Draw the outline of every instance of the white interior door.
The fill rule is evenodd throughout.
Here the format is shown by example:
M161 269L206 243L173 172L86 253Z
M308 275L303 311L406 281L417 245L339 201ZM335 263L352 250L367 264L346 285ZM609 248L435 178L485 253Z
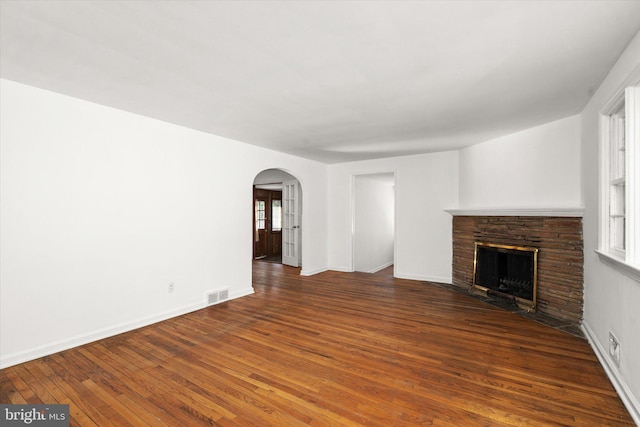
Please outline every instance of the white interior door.
M299 263L300 231L299 185L297 180L283 181L282 203L283 207L282 242L282 263L289 266L298 267Z

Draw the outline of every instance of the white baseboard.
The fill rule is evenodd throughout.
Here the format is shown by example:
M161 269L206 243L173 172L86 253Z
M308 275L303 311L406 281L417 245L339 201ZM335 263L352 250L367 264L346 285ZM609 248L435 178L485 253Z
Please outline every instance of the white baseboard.
M113 336L166 320L195 311L205 308L206 304L203 302L192 304L129 322L124 323L85 334L36 347L28 350L5 355L0 358L0 369L2 369L49 355ZM227 301L254 293L253 287L242 291L233 293Z
M252 288L254 287L250 287L239 291L230 293L230 296L228 300L232 300L238 298L239 298L253 294L256 291Z
M583 321L582 325L582 329L597 357L604 369L611 382L631 416L636 424L640 426L640 404L638 400L632 393L621 376L618 369L606 350L602 346L591 329L587 322Z
M328 270L327 268L306 269L303 267L300 273L301 276L310 276L324 272Z
M354 271L348 267L334 266L330 266L327 270L333 271L344 272L349 273Z
M352 269L347 267L340 267L333 266L328 268L328 270L349 273L354 272L356 271ZM393 261L391 261L391 262L383 264L383 265L376 267L368 271L365 272L367 273L375 273L379 271L392 265L393 265Z
M433 276L410 274L399 273L396 271L394 271L394 277L402 279L407 279L412 280L433 282L437 283L452 284L452 276Z
M393 261L391 261L375 268L367 272L370 273L375 273L384 269L388 267L393 265Z

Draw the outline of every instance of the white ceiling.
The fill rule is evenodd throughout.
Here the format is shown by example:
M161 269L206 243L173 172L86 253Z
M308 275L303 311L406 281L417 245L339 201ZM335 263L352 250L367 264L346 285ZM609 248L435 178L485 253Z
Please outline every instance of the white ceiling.
M329 163L455 149L579 113L640 27L640 1L451 1L447 2L323 1L0 1L0 73L1 77L256 145Z

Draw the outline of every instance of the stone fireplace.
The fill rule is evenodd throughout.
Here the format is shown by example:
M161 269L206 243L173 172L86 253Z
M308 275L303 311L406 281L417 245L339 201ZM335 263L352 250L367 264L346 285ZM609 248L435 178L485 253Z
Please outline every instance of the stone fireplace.
M574 325L579 325L582 319L583 307L583 251L582 220L581 216L564 216L477 214L469 215L462 211L450 211L453 215L453 262L452 271L453 285L470 290L474 285L474 265L476 242L507 247L537 248L537 290L534 298L535 308L538 312L560 320L567 321Z

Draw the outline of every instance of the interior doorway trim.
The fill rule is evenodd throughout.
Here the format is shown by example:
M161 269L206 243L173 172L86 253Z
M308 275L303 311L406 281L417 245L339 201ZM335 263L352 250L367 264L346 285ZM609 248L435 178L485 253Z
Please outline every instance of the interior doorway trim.
M256 174L253 181L252 190L252 205L255 210L255 189L282 191L281 202L282 209L281 238L282 257L280 263L302 268L302 246L305 235L302 222L304 213L302 207L304 202L302 184L298 177L283 168L266 168ZM256 234L256 222L255 215L251 215L254 219L252 225L252 260L255 260ZM288 193L293 197L285 197Z
M350 260L349 271L354 272L356 265L355 259L356 219L356 182L359 177L370 175L374 175L389 174L393 175L394 200L393 201L393 225L394 229L393 236L393 266L397 265L397 178L397 172L396 168L388 169L383 168L379 169L353 172L350 176L349 193L349 223L350 231L349 246Z

